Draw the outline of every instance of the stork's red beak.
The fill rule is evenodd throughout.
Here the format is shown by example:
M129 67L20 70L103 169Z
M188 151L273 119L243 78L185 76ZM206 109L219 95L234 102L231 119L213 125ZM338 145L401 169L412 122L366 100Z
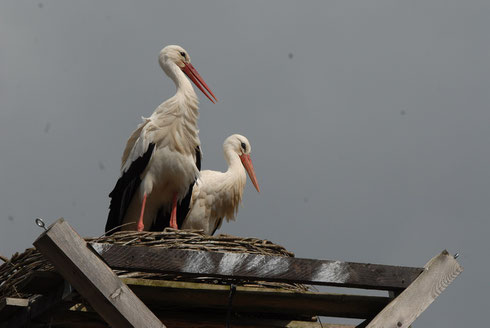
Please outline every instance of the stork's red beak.
M211 102L216 103L214 102L218 100L217 99L209 87L204 81L203 79L191 63L185 63L184 61L184 67L181 68L182 70L192 81L210 100ZM206 94L206 90L208 91L210 95L209 96L207 92ZM213 96L214 100L210 97Z
M254 186L259 193L260 189L255 174L253 165L249 154L244 154L240 155L240 158Z

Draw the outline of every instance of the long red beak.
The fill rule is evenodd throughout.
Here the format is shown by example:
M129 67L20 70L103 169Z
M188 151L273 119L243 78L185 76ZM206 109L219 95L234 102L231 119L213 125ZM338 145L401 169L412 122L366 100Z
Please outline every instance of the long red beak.
M260 189L257 180L254 170L250 155L248 154L243 154L239 156L241 157L240 158L254 186L259 193Z
M208 85L206 84L201 76L193 66L191 63L184 63L184 67L181 68L182 70L192 81L208 98L213 103L218 100L210 89ZM209 96L207 92L206 94L206 90L208 91L210 95ZM213 96L214 100L210 97Z

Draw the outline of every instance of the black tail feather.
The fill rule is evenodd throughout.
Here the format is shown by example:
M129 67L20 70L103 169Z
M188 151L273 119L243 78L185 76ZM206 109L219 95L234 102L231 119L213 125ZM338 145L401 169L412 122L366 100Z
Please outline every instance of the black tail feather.
M147 166L151 158L155 145L156 144L150 143L147 151L133 162L127 171L122 174L109 196L111 199L108 217L105 228L105 232L112 230L111 233L113 233L121 229L114 229L122 224L124 217L131 202L141 183L141 179L140 176Z

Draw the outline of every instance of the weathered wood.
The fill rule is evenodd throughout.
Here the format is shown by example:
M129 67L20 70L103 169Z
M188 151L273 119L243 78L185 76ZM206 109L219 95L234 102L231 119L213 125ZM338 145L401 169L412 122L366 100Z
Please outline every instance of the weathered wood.
M406 289L378 314L366 327L369 328L389 328L393 327L402 328L408 328L413 322L447 287L463 270L459 263L445 250L442 253L432 259L426 264L424 272Z
M0 321L2 321L9 317L16 312L28 306L29 304L29 300L25 298L19 298L5 297L1 299L0 300Z
M57 270L91 305L109 324L115 327L165 327L161 322L134 294L114 273L103 261L87 247L87 243L62 219L59 219L34 242L34 246L54 265Z
M334 317L355 318L372 318L391 301L388 297L365 296L307 292L298 292L268 288L259 288L238 286L234 295L233 312L280 313L294 315L307 315L312 316L317 315ZM187 282L124 278L122 279L149 308L160 307L204 308L226 310L228 304L229 286Z
M396 290L405 288L424 270L420 268L402 267L383 265L308 259L261 255L245 253L229 253L167 249L157 247L125 246L112 244L94 243L93 247L112 268L151 272L170 273L192 276L201 276L235 278L242 278L250 280L275 281L310 284L385 290Z

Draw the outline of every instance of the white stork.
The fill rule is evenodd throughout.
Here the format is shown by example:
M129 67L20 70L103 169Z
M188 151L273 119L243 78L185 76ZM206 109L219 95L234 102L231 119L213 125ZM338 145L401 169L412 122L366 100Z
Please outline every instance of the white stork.
M183 229L203 229L205 234L213 235L221 225L224 217L227 221L234 220L240 203L242 198L242 194L246 183L246 171L257 191L260 192L260 190L254 170L250 155L251 147L247 138L238 134L234 134L227 138L223 145L224 156L228 164L228 171L222 172L207 170L202 171L201 174L193 188L190 209L186 218L182 226Z
M180 46L170 45L160 51L159 62L162 69L175 83L177 90L175 95L159 105L149 118L142 118L142 122L128 139L122 158L121 175L110 195L111 199L110 208L105 230L114 232L120 229L129 230L162 230L166 225L176 228L181 224L187 213L193 184L199 176L201 155L197 124L198 116L198 98L186 75L214 103L217 99L197 71L192 65L188 53Z

